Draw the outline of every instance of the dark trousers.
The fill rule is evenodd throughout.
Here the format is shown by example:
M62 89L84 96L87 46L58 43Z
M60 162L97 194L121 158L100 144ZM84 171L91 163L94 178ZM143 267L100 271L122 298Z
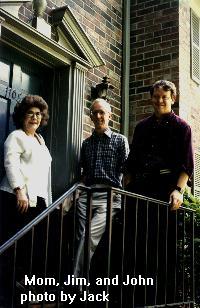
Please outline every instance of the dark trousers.
M141 307L145 305L153 305L165 303L165 296L168 303L174 302L173 291L175 270L176 244L176 212L171 212L167 206L159 204L158 206L156 202L148 202L145 200L133 198L127 198L126 210L125 247L125 252L124 259L126 259L126 263L124 267L125 275L129 275L136 278L140 275L143 277L153 278L154 286L131 286L124 288L125 300L127 305L131 307ZM130 184L127 190L142 195L162 201L169 202L169 196L175 182L171 175L169 174L148 178L142 178Z
M3 253L0 257L0 296L5 302L1 305L4 307L10 307L10 303L12 291L16 281L21 281L24 277L25 274L29 275L31 260L31 251L32 235L29 231L25 236L18 241L16 247L14 245ZM1 191L0 200L1 201L0 205L1 233L0 235L1 245L18 232L27 224L41 213L45 209L46 205L44 199L39 197L37 199L37 206L34 208L29 208L27 212L22 214L17 211L16 195ZM45 226L42 221L35 229L34 236L32 262L32 274L36 274L42 271L42 256L44 255L45 239L44 235L45 233Z
M1 224L0 233L0 243L1 245L10 238L17 232L21 229L44 210L46 206L44 199L40 197L37 197L37 203L36 207L29 207L28 211L27 212L22 214L18 211L17 206L16 196L13 194L7 192L1 191L0 192L0 226Z

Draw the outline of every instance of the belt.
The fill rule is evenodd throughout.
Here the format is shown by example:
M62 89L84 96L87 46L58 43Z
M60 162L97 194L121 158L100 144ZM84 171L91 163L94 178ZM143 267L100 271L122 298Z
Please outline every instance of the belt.
M102 184L93 184L89 187L94 188L105 188L112 187L110 185Z
M163 174L171 174L172 172L172 170L170 169L160 169L160 172L158 173Z
M153 177L161 175L165 175L173 173L172 172L172 170L170 169L158 169L160 170L156 170L151 172L145 172L137 173L136 175L136 179L142 178Z

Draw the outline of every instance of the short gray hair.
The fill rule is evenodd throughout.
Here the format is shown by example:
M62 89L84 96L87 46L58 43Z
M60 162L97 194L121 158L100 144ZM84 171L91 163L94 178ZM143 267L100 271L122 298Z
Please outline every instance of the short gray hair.
M92 103L91 108L90 106L90 110L91 112L95 103L99 103L103 105L106 110L110 113L111 113L111 106L110 105L105 99L101 98L99 98L95 99Z

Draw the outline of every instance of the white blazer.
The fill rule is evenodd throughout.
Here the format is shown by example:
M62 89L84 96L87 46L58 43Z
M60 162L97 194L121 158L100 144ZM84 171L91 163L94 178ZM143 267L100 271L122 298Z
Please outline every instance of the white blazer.
M9 134L4 144L4 165L6 174L2 181L0 185L0 189L14 194L13 189L17 187L23 188L24 187L28 196L30 205L32 207L36 206L37 200L37 196L43 197L45 199L47 207L52 201L51 186L51 163L52 159L48 149L45 144L44 140L41 135L38 135L40 140L41 144L38 142L37 138L29 136L21 129L18 129Z

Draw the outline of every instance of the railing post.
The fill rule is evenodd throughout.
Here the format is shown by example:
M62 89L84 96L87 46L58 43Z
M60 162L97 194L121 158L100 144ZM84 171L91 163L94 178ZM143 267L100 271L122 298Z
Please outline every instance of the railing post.
M190 241L191 245L191 257L192 267L191 276L192 292L192 301L195 301L195 279L194 275L195 271L194 264L195 264L194 253L194 239L195 235L194 224L194 214L195 216L194 212L191 212L190 215L190 222L192 229L191 227L192 240Z
M91 237L91 227L92 209L92 193L91 189L87 191L87 206L86 217L85 236L84 256L84 266L83 270L84 276L87 280L88 283L89 281L89 277L90 259L90 255ZM86 302L87 304L87 301Z

